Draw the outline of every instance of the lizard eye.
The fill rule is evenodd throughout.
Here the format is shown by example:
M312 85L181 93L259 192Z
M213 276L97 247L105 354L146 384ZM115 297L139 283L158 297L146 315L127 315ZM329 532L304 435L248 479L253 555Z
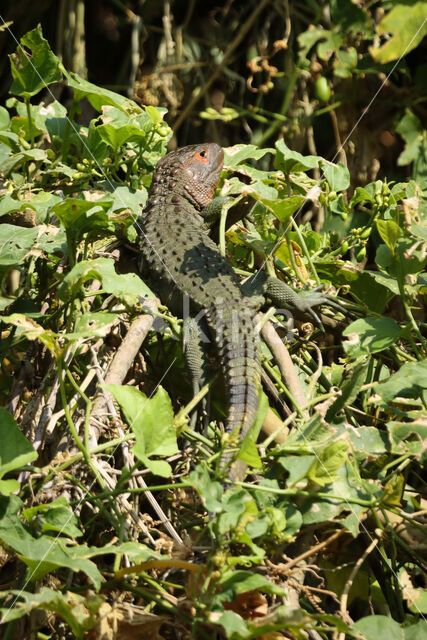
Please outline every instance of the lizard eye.
M195 159L200 161L205 164L208 162L207 155L208 155L206 150L205 149L201 149L203 150L197 152L194 156Z

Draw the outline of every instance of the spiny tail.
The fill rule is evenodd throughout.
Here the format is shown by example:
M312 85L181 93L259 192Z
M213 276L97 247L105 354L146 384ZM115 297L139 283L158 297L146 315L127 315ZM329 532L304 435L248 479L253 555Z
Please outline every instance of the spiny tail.
M233 308L233 305L217 307L215 311L216 319L216 328L215 332L224 370L229 399L229 408L227 422L227 432L238 434L241 442L252 425L257 411L258 403L258 391L260 383L260 369L258 347L258 337L255 330L255 323L253 310L249 308L242 308L241 302L237 308ZM235 463L230 471L236 470Z

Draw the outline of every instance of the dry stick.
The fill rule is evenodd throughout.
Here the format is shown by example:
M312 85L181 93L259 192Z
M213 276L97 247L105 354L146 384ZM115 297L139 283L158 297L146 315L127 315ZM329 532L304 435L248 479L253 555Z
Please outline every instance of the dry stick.
M270 0L262 0L260 3L242 26L240 30L225 52L221 63L216 69L205 84L196 95L192 98L175 123L173 128L175 134L187 118L197 103L208 90L222 72L229 60L232 54L241 42L248 32L261 11L269 4Z
M353 583L355 577L359 570L361 566L368 556L373 550L378 543L378 539L374 539L365 550L362 555L358 560L352 570L343 590L340 601L340 612L345 622L348 617L347 608L348 597L350 589ZM337 640L345 640L345 632L340 632ZM336 633L334 633L334 640L336 636Z
M157 309L157 303L154 299L146 300L144 305L145 309L152 311L153 315L147 314L138 317L133 321L125 338L114 356L104 380L100 371L100 367L97 367L97 375L101 384L121 384L123 381L152 325L154 319L154 313ZM179 544L183 546L183 541L171 524L167 516L151 492L146 490L145 495L172 538ZM115 408L111 402L110 393L96 398L91 418L108 412L115 416L117 415ZM129 446L125 445L123 453L129 467L133 467L133 457L128 450ZM138 477L136 481L138 485L147 488L146 484L142 478ZM99 432L97 420L91 425Z
M347 533L344 529L340 529L324 541L312 547L287 563L281 566L280 567L280 573L284 573L288 571L293 567L297 565L306 558L318 552L327 546L338 538Z
M105 384L121 384L130 368L134 360L154 321L154 313L157 309L157 302L151 298L144 303L144 308L152 312L137 317L132 323L127 334L118 349L111 363L105 378ZM108 413L108 401L109 395L104 394L99 396L95 400L91 416L95 418ZM96 445L100 432L98 425L95 422L91 422L90 428L91 432L90 436L92 449Z
M271 323L268 320L261 329L262 336L274 357L278 365L284 381L295 401L298 412L302 414L305 418L309 418L309 413L307 409L301 409L307 402L292 360L286 347L282 341Z

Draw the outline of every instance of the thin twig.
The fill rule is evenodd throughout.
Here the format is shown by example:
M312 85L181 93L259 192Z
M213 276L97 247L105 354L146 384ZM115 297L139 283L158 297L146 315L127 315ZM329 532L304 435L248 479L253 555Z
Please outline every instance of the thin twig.
M348 619L347 607L348 599L349 592L353 583L354 579L361 567L363 563L376 546L378 543L378 539L371 540L371 542L357 561L350 574L346 582L341 596L340 603L340 612L344 620L347 621ZM333 638L338 637L338 640L345 640L345 632L341 632L337 637L335 632Z

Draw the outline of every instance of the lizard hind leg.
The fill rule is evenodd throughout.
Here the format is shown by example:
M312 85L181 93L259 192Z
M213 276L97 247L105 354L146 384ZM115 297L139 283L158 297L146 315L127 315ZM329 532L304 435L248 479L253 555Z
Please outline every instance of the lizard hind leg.
M184 359L191 378L193 397L198 394L201 389L209 381L209 370L206 355L206 338L209 334L208 326L202 320L198 321L191 317L187 317L184 321L183 328L183 349ZM196 425L198 412L196 408L191 415L190 425L193 430ZM207 418L208 408L208 402L205 396L201 403L203 415Z

